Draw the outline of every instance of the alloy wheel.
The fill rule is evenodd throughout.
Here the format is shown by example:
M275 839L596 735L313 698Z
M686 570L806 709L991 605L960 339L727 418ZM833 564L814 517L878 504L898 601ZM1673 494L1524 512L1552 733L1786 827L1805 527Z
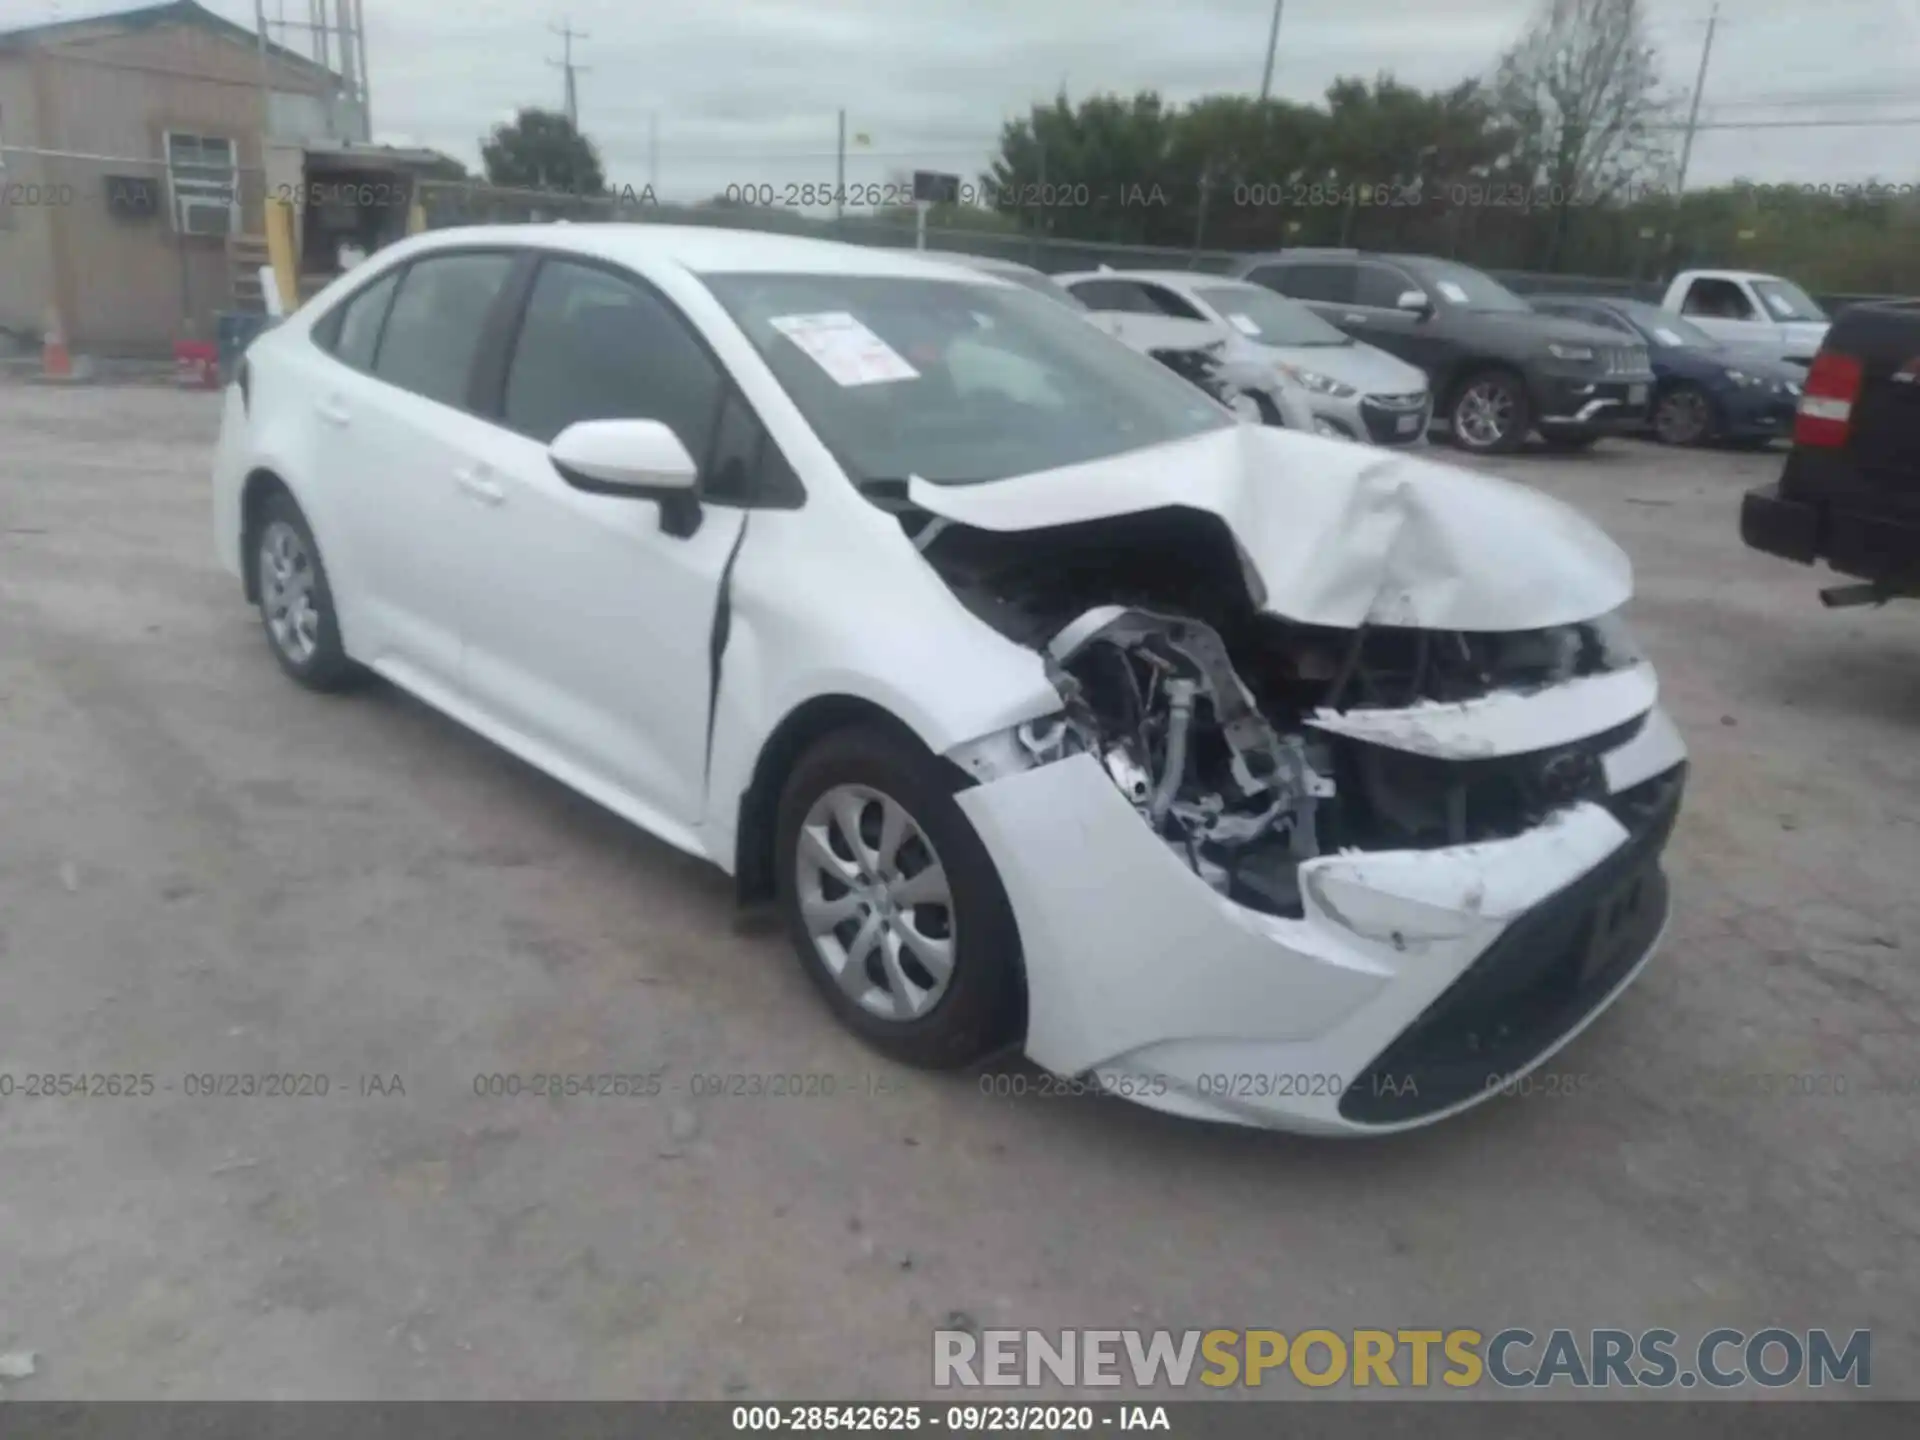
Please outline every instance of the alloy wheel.
M259 589L268 630L274 644L291 663L303 666L311 660L319 644L320 613L315 604L315 566L308 545L293 525L276 518L263 532L259 556Z
M878 1018L904 1023L925 1016L946 993L953 977L956 940L955 912L947 872L923 829L900 803L874 788L842 783L826 790L814 801L800 827L796 852L796 892L805 928L821 964L849 998Z
M1454 428L1473 448L1489 448L1499 444L1508 433L1516 418L1515 402L1506 385L1499 381L1490 379L1476 382L1463 393L1455 408L1453 420Z

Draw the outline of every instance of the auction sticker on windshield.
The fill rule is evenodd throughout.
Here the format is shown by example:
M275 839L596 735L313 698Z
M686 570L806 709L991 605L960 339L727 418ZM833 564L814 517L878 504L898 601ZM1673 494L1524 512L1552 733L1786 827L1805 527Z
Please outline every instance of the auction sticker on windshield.
M1251 337L1257 337L1260 333L1258 324L1245 314L1235 313L1228 316L1229 321L1241 332Z
M839 386L848 387L920 378L919 373L904 357L847 311L814 314L773 317L770 323L813 359Z
M1437 287L1445 298L1456 304L1467 304L1469 298L1465 289L1453 281L1443 280L1438 283Z

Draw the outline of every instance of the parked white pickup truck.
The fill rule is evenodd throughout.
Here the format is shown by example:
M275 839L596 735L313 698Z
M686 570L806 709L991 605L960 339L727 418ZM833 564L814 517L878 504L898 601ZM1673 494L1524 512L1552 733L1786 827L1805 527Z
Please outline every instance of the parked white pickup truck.
M1724 344L1753 352L1761 352L1803 367L1810 365L1827 332L1830 321L1819 305L1792 281L1765 273L1731 270L1689 270L1674 278L1662 303L1664 309L1680 315Z

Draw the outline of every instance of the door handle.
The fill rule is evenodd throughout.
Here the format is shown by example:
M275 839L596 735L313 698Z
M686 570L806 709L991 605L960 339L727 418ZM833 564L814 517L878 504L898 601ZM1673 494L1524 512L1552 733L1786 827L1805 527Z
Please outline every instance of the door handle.
M486 467L476 465L459 469L454 472L454 480L461 490L490 506L497 506L503 503L507 493L498 483L487 478Z
M339 428L344 428L350 424L351 414L337 397L329 397L316 403L316 412L323 421Z

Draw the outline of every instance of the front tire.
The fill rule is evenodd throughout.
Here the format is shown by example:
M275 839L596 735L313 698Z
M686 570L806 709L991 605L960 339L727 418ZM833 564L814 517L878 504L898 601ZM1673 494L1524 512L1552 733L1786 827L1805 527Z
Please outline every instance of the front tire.
M1511 372L1488 370L1469 375L1457 388L1449 412L1451 439L1457 448L1480 454L1509 454L1521 449L1531 428L1531 406L1524 382Z
M1683 447L1703 445L1712 439L1718 427L1711 399L1701 387L1690 384L1679 384L1663 392L1654 403L1653 426L1657 438L1664 444Z
M952 782L935 759L889 728L862 726L832 733L809 750L791 772L778 805L774 850L779 902L799 962L841 1022L880 1052L905 1064L932 1069L958 1068L981 1060L1017 1038L1025 991L1017 928L991 857L954 799Z
M265 499L251 536L260 618L272 652L285 673L306 688L324 693L349 687L361 673L344 651L337 614L321 553L299 506L287 492L278 489Z

